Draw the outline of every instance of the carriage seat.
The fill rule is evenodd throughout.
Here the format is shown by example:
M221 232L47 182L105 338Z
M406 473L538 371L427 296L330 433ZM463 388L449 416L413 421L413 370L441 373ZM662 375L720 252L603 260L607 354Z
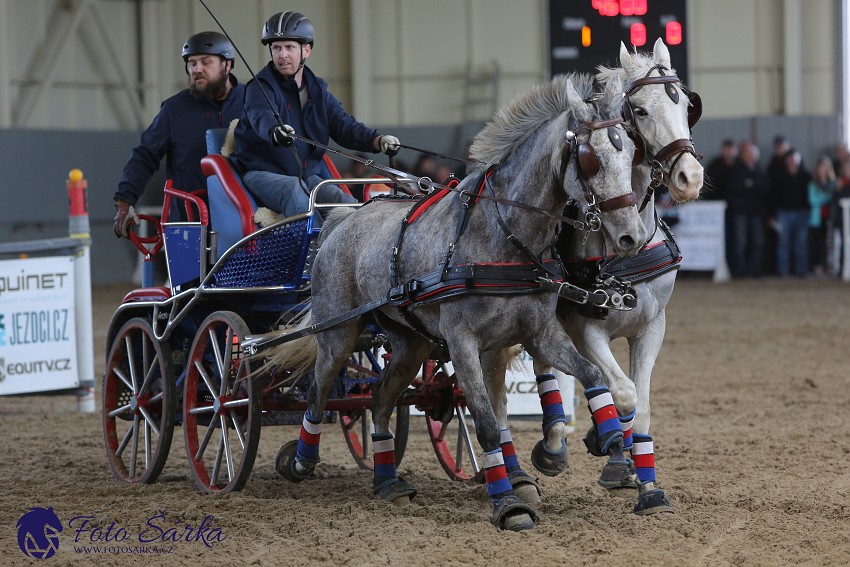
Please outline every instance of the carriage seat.
M255 200L247 190L229 160L221 154L228 131L227 127L206 130L206 143L208 155L202 158L201 163L202 172L207 176L207 196L209 203L210 221L213 228L218 233L217 257L221 257L223 253L241 239L258 229L254 219L254 214L258 208ZM326 153L324 159L323 178L341 178L340 174ZM340 184L342 190L351 196L348 186Z
M201 159L201 169L207 177L207 196L209 204L210 220L212 227L218 233L217 257L219 257L239 240L257 230L253 215L257 208L256 202L244 186L239 176L228 159L221 154L221 149L224 144L228 128L208 129L206 135L207 155Z

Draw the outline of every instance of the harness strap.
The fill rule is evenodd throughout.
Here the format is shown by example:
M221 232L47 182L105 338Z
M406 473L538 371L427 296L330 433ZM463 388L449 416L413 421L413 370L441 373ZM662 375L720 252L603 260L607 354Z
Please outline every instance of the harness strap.
M240 345L243 353L248 356L253 356L272 347L309 335L317 333L371 311L390 302L390 297L371 302L335 316L300 330L271 337L261 335L257 336L247 336Z

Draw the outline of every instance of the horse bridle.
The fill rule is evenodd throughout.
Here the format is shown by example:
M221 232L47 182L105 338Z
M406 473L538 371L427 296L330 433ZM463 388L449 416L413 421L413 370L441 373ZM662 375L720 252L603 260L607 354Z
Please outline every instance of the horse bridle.
M570 160L574 155L576 162L576 171L587 205L585 216L586 230L597 231L601 228L600 212L607 212L637 204L637 195L632 191L600 202L596 202L596 196L591 190L588 184L589 179L597 174L600 169L598 157L590 141L584 142L579 141L579 135L601 129L607 129L608 138L614 147L619 151L623 150L622 138L616 127L624 122L623 116L601 121L578 124L574 117L570 117L566 134L566 143L562 149L560 171L557 178L563 186L565 182L566 171Z
M697 92L686 89L677 76L664 74L668 67L658 64L649 69L644 77L634 81L623 94L622 116L631 126L629 133L636 146L634 165L647 161L652 168L650 185L639 211L644 209L658 187L670 182L672 173L680 159L688 152L698 159L703 157L696 153L692 139L676 139L653 154L649 151L645 136L640 131L636 120L631 97L646 85L662 84L668 97L677 105L679 101L679 93L674 85L676 82L688 98L689 103L687 117L689 130L697 123L702 113L702 102ZM670 159L674 160L666 170L662 165ZM659 75L650 77L653 70L658 70Z

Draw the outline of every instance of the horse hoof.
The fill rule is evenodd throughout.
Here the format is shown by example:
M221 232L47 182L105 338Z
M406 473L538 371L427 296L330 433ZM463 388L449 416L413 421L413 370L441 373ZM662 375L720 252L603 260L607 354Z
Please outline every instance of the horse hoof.
M291 482L298 483L311 476L315 465L310 466L306 472L298 470L296 461L297 447L297 440L293 440L284 444L278 451L275 461L275 468L279 475Z
M633 497L638 488L636 475L630 462L627 461L617 462L608 461L603 468L601 475L597 482L601 486L607 490L613 495L628 497Z
M408 508L411 504L411 500L409 496L400 496L391 501L391 504L399 508Z
M535 528L538 517L536 512L528 505L520 501L518 497L514 495L508 495L494 502L494 507L491 522L500 529L514 531L523 531Z
M543 440L538 441L531 453L531 460L534 467L540 472L548 476L556 476L566 471L569 467L569 458L567 444L565 439L563 439L560 451L556 453L549 451L545 446Z
M645 516L663 512L672 513L676 513L665 493L660 489L654 489L638 495L638 499L633 511L636 515Z
M417 492L416 488L402 477L388 479L374 487L374 493L380 497L384 501L390 502L396 506L402 508L409 506L412 499L416 496Z
M526 504L536 504L540 503L542 494L539 486L536 480L522 470L516 470L508 473L508 478L516 496Z

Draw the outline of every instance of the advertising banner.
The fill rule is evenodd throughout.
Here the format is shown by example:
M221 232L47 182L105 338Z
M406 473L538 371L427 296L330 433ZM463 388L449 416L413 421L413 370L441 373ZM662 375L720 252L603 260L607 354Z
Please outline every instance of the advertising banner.
M75 319L74 256L57 256L56 257L26 258L0 261L0 395L37 392L79 387Z

